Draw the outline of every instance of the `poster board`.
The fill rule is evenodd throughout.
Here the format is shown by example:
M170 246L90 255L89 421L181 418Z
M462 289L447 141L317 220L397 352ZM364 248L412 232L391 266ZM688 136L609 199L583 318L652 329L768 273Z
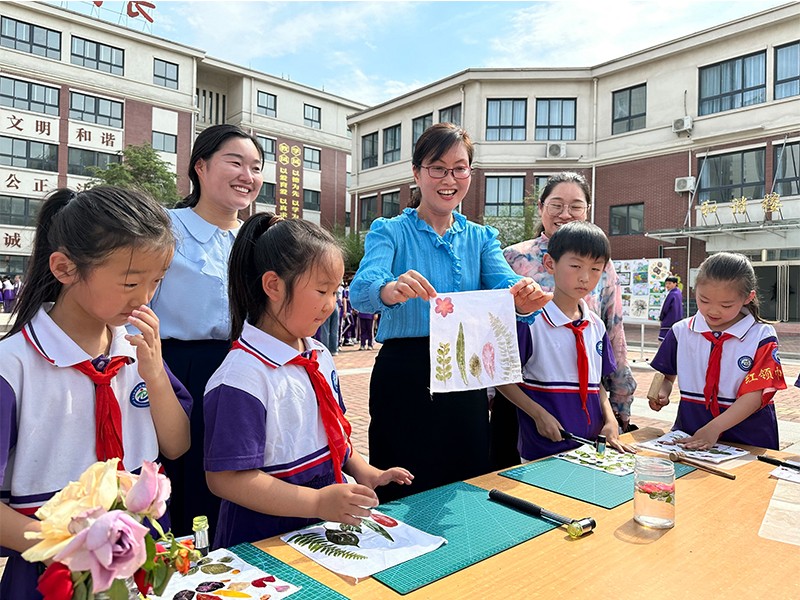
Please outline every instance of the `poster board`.
M671 262L670 258L652 259L612 260L617 272L622 292L622 311L625 322L634 323L660 322L659 318L660 310L667 293L664 283L665 278L670 275Z

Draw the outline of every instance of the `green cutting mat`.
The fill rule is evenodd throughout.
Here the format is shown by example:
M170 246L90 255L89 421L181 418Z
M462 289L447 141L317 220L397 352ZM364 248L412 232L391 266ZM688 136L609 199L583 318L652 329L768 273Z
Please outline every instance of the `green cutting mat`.
M634 477L632 473L624 476L614 475L564 460L552 457L500 472L499 475L609 509L613 508L633 499ZM695 470L693 466L675 463L675 477L680 477Z
M448 543L431 552L377 573L373 577L401 594L406 594L500 552L555 528L555 524L519 512L489 499L487 490L460 481L379 506L380 511L428 533L444 537Z
M302 588L290 596L293 600L347 600L347 597L342 595L330 588L250 544L246 543L227 548L231 551L250 564L266 572Z

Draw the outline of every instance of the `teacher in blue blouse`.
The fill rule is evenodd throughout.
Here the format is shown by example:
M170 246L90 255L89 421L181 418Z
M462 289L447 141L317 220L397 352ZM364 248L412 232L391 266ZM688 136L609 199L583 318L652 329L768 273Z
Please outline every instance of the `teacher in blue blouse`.
M438 123L427 129L417 141L412 160L412 171L417 186L409 206L398 217L375 219L365 239L365 254L349 289L352 306L361 312L382 313L376 339L383 344L373 368L370 386L369 462L380 469L401 463L416 475L411 486L388 485L381 493L382 502L483 474L490 470L488 403L486 390L430 394L429 300L440 293L509 287L519 314L532 314L553 297L544 293L532 279L517 276L504 259L494 228L473 223L455 211L469 189L472 173L473 145L466 131L450 123Z
M237 215L255 200L262 186L263 150L255 137L236 126L226 124L207 127L195 140L188 171L193 191L169 212L176 239L176 251L170 267L151 305L160 320L163 358L173 373L190 392L194 401L191 417L191 448L177 460L162 460L172 484L171 506L172 528L176 535L191 534L192 517L205 514L212 525L216 523L220 501L207 489L203 459L204 422L203 413L203 397L208 379L220 365L230 347L230 315L228 297L228 258L241 222Z

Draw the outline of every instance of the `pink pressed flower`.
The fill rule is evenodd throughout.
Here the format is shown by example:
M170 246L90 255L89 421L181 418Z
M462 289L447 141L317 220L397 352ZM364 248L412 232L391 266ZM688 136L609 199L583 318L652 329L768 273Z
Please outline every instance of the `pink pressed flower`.
M171 485L169 480L164 474L159 474L157 464L144 460L140 475L134 484L127 493L125 499L125 507L131 512L148 516L154 519L160 518L166 512L166 502L171 492Z
M56 555L55 560L64 564L72 571L88 570L91 572L94 592L104 591L110 588L114 579L122 579L133 576L145 561L147 557L145 538L149 530L124 511L114 510L101 516L88 527L77 534L63 550Z
M452 313L454 309L452 301L449 297L443 298L445 299L436 298L436 305L435 312L442 315L442 317L446 317L447 315Z

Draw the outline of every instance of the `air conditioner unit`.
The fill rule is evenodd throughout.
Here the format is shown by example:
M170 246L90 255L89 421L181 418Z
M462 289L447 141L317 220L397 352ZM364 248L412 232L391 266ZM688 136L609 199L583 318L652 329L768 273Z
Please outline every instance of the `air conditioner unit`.
M684 116L674 120L672 126L672 131L676 133L687 131L691 131L693 125L691 116Z
M675 179L674 187L674 191L679 193L686 192L690 192L694 191L696 181L695 177L689 176L687 177L679 177Z
M563 158L567 156L567 144L563 142L551 142L547 144L546 153L546 158Z

